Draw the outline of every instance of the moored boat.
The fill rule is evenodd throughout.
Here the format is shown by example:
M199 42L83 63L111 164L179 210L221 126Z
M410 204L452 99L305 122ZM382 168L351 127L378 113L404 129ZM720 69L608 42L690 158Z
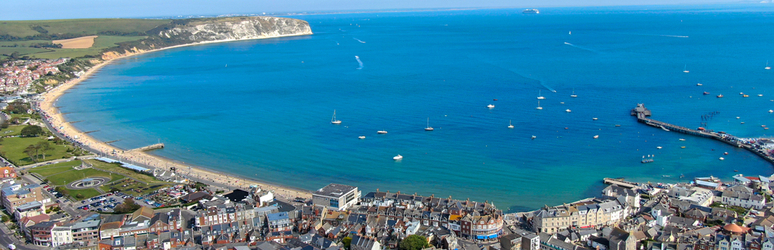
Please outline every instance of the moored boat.
M398 161L403 159L403 156L399 154L398 155L393 157L394 160Z
M331 120L331 124L337 124L335 125L341 124L341 121L336 119L336 111L335 109Z
M379 130L381 131L377 131L377 134L387 134L387 131L383 130Z

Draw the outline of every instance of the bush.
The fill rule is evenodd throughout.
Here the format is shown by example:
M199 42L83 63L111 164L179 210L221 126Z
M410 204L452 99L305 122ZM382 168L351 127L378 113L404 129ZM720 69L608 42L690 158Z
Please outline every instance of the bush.
M5 215L2 215L1 219L0 220L4 223L9 222L7 221L11 221L10 220L9 216Z
M78 193L77 195L76 193L76 198L79 199L83 199L84 197L84 195L80 193Z
M429 246L428 242L426 238L418 235L411 235L403 239L399 244L399 249L402 250L420 250Z
M34 137L43 134L43 130L40 126L32 125L28 125L30 126L26 126L21 130L20 135L23 137Z

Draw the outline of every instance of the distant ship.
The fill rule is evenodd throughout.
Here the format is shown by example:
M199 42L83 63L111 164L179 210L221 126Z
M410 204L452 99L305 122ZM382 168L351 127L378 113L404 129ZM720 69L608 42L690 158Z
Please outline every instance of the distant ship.
M539 10L537 9L526 9L521 13L526 14L539 14Z

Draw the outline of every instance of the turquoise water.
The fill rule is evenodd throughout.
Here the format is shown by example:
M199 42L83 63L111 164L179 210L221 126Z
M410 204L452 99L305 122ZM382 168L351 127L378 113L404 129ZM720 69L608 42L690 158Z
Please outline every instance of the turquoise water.
M492 201L502 209L518 211L567 202L598 194L602 177L626 177L633 180L662 182L711 175L728 178L738 171L747 175L771 175L773 166L750 153L710 140L672 133L638 124L628 113L637 103L645 103L656 119L689 127L699 127L704 114L719 111L706 127L740 136L770 136L760 125L774 126L774 101L774 71L763 69L767 60L774 62L774 8L755 5L698 7L543 8L540 15L524 15L518 10L484 10L299 16L311 23L314 36L223 43L179 48L117 60L58 100L67 119L82 131L101 130L92 136L104 141L121 140L113 144L127 149L164 141L168 147L152 153L190 164L300 188L315 189L332 182L356 185L367 192L376 189ZM646 154L656 154L656 162L642 165L639 160ZM334 108L342 125L329 124ZM542 110L536 110L538 91L547 99L541 101ZM427 117L435 131L424 132ZM405 157L398 163L391 158L399 153ZM388 130L388 135L377 135L376 130ZM751 97L743 99L738 92L746 92ZM727 150L726 161L717 160ZM578 98L570 98L573 88ZM507 129L510 120L516 128Z

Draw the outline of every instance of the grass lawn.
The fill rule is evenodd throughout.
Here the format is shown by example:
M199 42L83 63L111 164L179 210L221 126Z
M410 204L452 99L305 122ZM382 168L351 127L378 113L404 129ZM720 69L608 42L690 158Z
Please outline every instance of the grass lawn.
M108 163L96 160L85 160L89 163L93 165L93 168L106 170L118 173L147 183L152 185L157 183L166 184L167 182L160 181L151 176L135 172L136 171L122 167L117 163Z
M65 171L45 177L50 180L52 184L57 185L61 185L86 178L91 177L110 177L112 182L126 177L117 174L113 174L96 169L88 168L89 169Z
M73 170L73 167L81 165L82 162L79 160L73 160L75 161L64 162L50 165L46 165L33 168L28 171L31 173L35 173L41 176L46 177L66 171Z
M18 166L28 165L34 163L24 151L28 145L36 145L36 144L43 141L49 141L44 137L12 137L8 138L3 138L3 140L0 144L0 154ZM72 147L64 145L55 145L51 144L52 150L46 151L45 156L46 154L45 160L50 160L73 157L74 156L66 151Z
M7 128L8 129L2 129L4 130L0 131L0 136L15 136L20 135L21 130L28 125L12 125Z
M81 200L89 198L100 195L102 193L92 188L88 188L90 189L80 189L78 190L68 189L70 196L75 200ZM76 198L77 194L82 194L84 198Z

